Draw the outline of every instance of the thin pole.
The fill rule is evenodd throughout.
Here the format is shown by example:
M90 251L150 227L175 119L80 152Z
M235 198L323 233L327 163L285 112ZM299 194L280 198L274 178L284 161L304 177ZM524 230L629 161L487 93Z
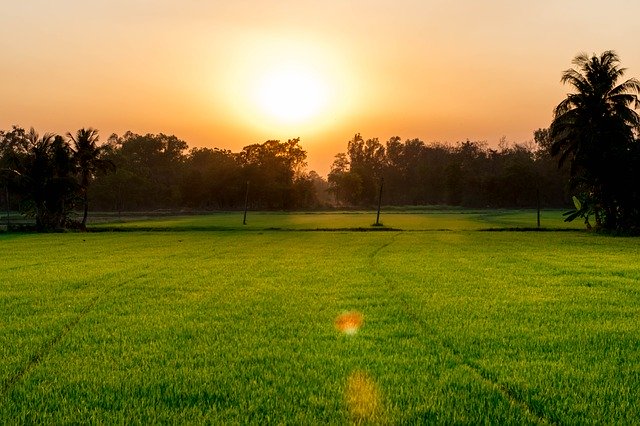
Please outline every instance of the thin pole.
M249 193L249 181L247 181L246 184L245 203L243 221L243 225L246 225L246 220L248 207Z
M537 203L537 228L540 228L541 224L540 223L540 191L538 187L536 191Z
M6 221L7 223L7 231L9 231L10 225L10 201L9 194L8 185L6 182L5 184L6 197L7 207L6 209L7 213Z
M379 197L378 202L377 216L375 225L378 226L380 226L379 218L380 218L381 203L383 187L384 180L383 176L380 181Z

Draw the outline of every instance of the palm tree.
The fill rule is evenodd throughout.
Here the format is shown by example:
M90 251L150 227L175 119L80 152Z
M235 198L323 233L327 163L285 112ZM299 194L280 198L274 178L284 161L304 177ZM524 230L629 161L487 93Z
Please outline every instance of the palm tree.
M12 186L18 190L25 202L22 208L26 215L35 218L37 231L44 231L62 228L67 224L68 216L71 210L77 187L73 173L72 161L70 149L67 143L62 137L49 133L41 137L32 127L29 132L25 132L21 129L15 129L14 135L17 142L12 144L5 155L6 168L3 169L11 179Z
M27 212L28 215L33 215L36 220L36 227L38 231L54 228L56 224L54 222L48 208L47 200L49 193L50 184L53 179L54 172L51 157L52 146L55 139L55 135L51 133L47 133L40 137L33 127L26 135L29 146L28 154L23 160L21 165L23 173L18 172L22 178L22 183L33 204Z
M75 136L68 132L67 135L73 144L73 156L77 166L80 179L80 189L83 206L83 218L81 224L82 229L86 229L86 224L88 213L89 202L88 197L88 190L90 183L93 179L98 171L106 171L115 169L115 165L109 160L104 158L104 154L108 148L105 146L98 146L98 130L91 128L86 129L82 128L77 131Z
M572 186L582 192L582 198L591 203L594 207L597 225L612 229L620 227L625 207L621 202L626 170L629 153L637 142L635 137L640 126L640 117L635 110L639 105L637 95L640 91L640 82L633 78L617 84L625 72L625 68L620 68L618 55L612 51L606 51L599 56L582 53L576 56L572 62L577 68L564 71L560 81L572 85L576 93L571 93L554 109L554 118L550 128L550 136L552 141L551 152L554 156L559 155L559 166L569 161Z

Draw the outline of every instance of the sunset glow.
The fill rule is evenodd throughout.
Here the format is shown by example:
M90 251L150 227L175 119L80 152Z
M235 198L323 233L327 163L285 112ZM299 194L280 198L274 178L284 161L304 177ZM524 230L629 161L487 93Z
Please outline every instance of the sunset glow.
M237 151L250 144L299 137L308 153L308 166L326 176L334 155L345 150L346 142L356 133L383 141L395 135L430 142L484 141L495 147L503 136L514 143L530 141L534 130L549 125L553 109L566 93L559 78L577 52L617 51L630 77L640 77L640 54L636 46L640 30L634 19L640 11L640 3L614 0L605 6L598 3L542 1L488 2L380 1L364 4L340 1L225 2L121 0L90 2L75 0L8 2L0 18L0 37L4 60L0 72L0 128L7 129L14 124L62 134L88 126L98 128L103 139L112 133L134 132L175 134L193 147L215 147ZM625 10L612 21L602 17L617 10Z
M325 134L346 123L356 108L354 103L360 98L353 80L353 68L340 56L340 49L330 48L317 39L297 39L292 36L279 35L271 37L253 37L241 36L238 42L239 50L230 53L225 69L220 73L218 96L225 105L231 122L236 123L240 132L249 132L256 135L256 140L283 139Z

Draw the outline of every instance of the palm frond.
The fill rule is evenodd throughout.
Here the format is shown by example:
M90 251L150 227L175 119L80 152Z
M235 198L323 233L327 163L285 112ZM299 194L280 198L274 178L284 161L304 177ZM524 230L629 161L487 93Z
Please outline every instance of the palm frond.
M590 60L589 55L585 52L581 52L576 55L572 61L572 65L573 64L581 67Z

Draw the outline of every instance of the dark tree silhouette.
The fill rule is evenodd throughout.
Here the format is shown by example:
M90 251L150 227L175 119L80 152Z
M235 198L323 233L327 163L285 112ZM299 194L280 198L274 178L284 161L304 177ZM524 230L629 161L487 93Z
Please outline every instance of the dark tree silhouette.
M364 140L358 132L347 144L347 154L341 153L336 156L328 177L331 191L335 194L336 200L339 204L364 205L373 206L377 197L379 181L382 176L387 161L385 147L379 142L378 138Z
M251 208L266 209L304 209L317 207L319 202L315 192L317 176L306 172L306 153L297 138L283 142L276 140L246 146L238 153L216 148L195 148L188 150L187 144L174 136L148 134L142 136L128 131L121 137L113 134L109 139L109 157L117 165L116 173L110 174L99 173L91 189L92 204L107 210L131 210L180 209L184 208L204 210L236 209L244 207L246 180L251 181Z
M9 138L5 137L5 142L9 141L5 146L6 150L3 154L6 169L9 173L12 188L22 196L23 202L23 212L28 216L35 218L37 231L43 231L62 228L67 225L69 216L72 210L77 186L73 173L74 169L70 148L63 138L50 133L45 134L41 137L32 127L28 133L15 127Z
M634 78L618 83L625 73L625 68L620 68L618 55L611 50L598 55L577 54L572 63L577 67L564 71L561 81L572 86L576 92L569 94L555 109L549 135L552 141L551 154L559 156L559 165L569 162L572 187L578 191L583 204L593 209L597 227L612 230L629 227L638 206L629 205L628 186L629 171L635 168L629 163L632 151L637 150L636 133L640 125L640 117L635 110L638 105L637 95L640 91L640 83Z
M566 170L557 168L549 154L548 131L536 131L536 144L502 144L499 150L491 149L483 142L467 141L456 144L433 143L427 144L418 139L402 140L395 135L383 145L375 138L365 140L358 133L347 145L347 151L337 155L327 181L313 172L306 172L306 153L297 138L282 142L275 140L246 146L238 153L214 148L188 148L187 144L174 136L126 133L121 137L112 134L103 150L97 146L97 133L91 129L82 129L66 141L58 137L45 144L51 148L40 152L19 127L7 132L0 131L0 178L5 191L4 198L25 213L27 206L34 212L44 206L68 213L74 208L86 211L88 198L93 209L119 211L196 209L205 210L241 209L244 205L246 182L251 181L251 209L312 209L331 206L372 207L377 199L380 180L384 176L384 203L388 205L452 205L470 207L535 207L538 191L543 207L569 206L571 198L565 192ZM115 173L109 173L91 160L96 155L102 161L110 161L117 166ZM46 184L50 199L40 203L41 193L33 190ZM53 182L75 184L75 190L65 192ZM34 158L48 167L29 167ZM635 150L629 157L640 158L640 150ZM631 199L640 199L637 190Z
M409 139L402 143L399 137L391 137L383 148L374 138L364 141L359 134L349 143L347 153L339 153L336 157L328 177L329 185L338 205L372 207L371 191L366 190L373 177L384 176L385 188L385 205L446 205L472 207L536 207L539 193L543 207L558 207L567 206L570 200L565 191L563 174L552 161L544 144L510 144L503 140L500 150L489 149L485 142L467 141L453 145L440 143L426 144L418 139Z
M86 225L89 206L89 200L88 189L97 172L102 171L115 171L115 165L112 161L105 157L105 153L109 146L98 146L98 130L91 128L82 128L77 131L75 136L70 133L67 133L68 138L73 142L73 159L77 168L79 177L79 186L82 200L83 210L83 215L81 223L81 228L86 230Z
M270 140L263 143L246 146L238 155L238 159L243 170L245 181L251 181L252 201L269 209L289 209L299 206L297 188L298 186L304 194L310 185L305 183L307 177L303 172L306 162L306 153L299 144L300 139L296 138L283 142L276 140Z

